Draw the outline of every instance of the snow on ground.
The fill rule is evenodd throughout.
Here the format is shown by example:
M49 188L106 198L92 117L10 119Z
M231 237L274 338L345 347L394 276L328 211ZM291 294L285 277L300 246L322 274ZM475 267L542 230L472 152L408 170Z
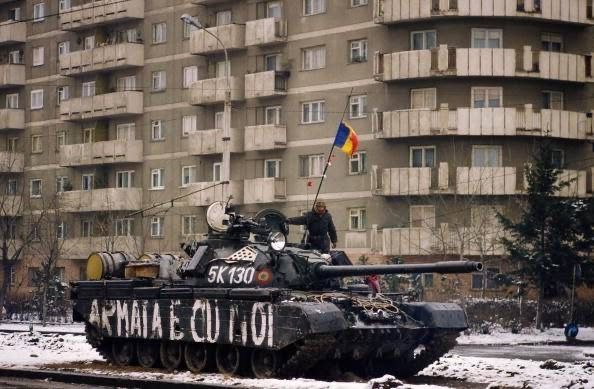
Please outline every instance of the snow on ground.
M515 359L467 357L451 353L421 372L420 375L455 378L472 382L490 384L489 388L534 388L551 389L555 388L590 389L594 388L594 360L565 363L554 361L539 362ZM34 332L14 333L6 333L1 331L9 328L3 323L0 327L0 366L5 367L40 367L46 364L59 364L73 362L87 364L101 360L100 356L87 344L83 335L58 334L45 334L37 332L38 326L34 326ZM135 373L128 371L117 373L105 370L97 370L95 365L94 370L84 371L108 374L118 374L139 378L209 383L216 384L232 384L240 386L279 389L366 389L373 387L371 382L342 383L338 382L326 382L307 379L283 380L262 380L233 378L217 374L208 374L196 375L189 372L165 373L158 370L151 372L139 371ZM563 329L554 329L543 332L531 331L517 335L500 333L489 335L466 335L459 338L462 344L501 344L536 343L564 341ZM579 340L594 340L594 328L580 329ZM400 388L423 389L435 389L444 387L429 385L405 385ZM28 329L28 325L17 326L13 325L11 329ZM61 326L70 332L69 326Z

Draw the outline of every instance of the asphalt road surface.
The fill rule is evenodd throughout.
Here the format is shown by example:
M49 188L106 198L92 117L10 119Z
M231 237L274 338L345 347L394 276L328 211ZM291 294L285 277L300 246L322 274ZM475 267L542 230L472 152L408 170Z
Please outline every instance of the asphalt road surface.
M458 355L470 357L498 358L542 361L553 359L562 362L571 362L589 360L594 360L594 347L590 346L576 345L458 345L450 352Z

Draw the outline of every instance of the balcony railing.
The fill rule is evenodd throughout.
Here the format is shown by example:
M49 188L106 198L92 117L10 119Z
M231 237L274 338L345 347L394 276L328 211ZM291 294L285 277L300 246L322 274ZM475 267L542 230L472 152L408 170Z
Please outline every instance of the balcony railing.
M189 134L188 151L191 155L204 155L221 154L223 151L223 129L211 129L209 130L202 130L193 132ZM243 141L241 131L238 129L231 129L231 135L230 152L235 153L243 152Z
M458 167L456 171L456 193L462 195L513 195L517 193L516 190L517 176L515 167Z
M84 190L61 192L59 195L60 209L65 212L89 212L112 211L130 211L142 209L142 188L105 188L103 189Z
M74 30L94 27L105 24L112 23L117 23L132 19L144 19L144 0L130 0L126 1L120 0L94 0L92 1L60 12L60 22L62 30Z
M122 69L144 65L144 45L132 43L122 43L120 44L103 46L88 50L78 51L60 55L59 59L60 73L67 76L72 76L80 74L84 75L89 74L94 72L109 71L117 69Z
M228 0L191 0L191 3L198 5L211 5L225 3L230 1Z
M285 179L277 178L258 178L254 179L248 179L244 180L244 204L250 204L271 203L279 201L284 201L286 198L286 183Z
M454 135L467 136L544 136L567 139L594 140L594 128L591 114L577 112L545 109L538 111L534 110L532 105L526 105L522 108L461 108L450 110L448 104L442 104L438 110L425 109L401 110L373 114L372 128L377 138L385 139L424 136Z
M560 186L560 188L555 194L556 196L563 197L575 197L582 198L591 196L594 191L594 185L589 191L588 186L588 171L582 170L575 170L561 169L559 173L556 184ZM524 194L528 186L527 176L524 176ZM594 182L594 169L592 169L592 175L590 178L590 182Z
M0 151L0 173L22 173L24 170L24 154L19 152L5 151Z
M7 217L5 216L11 217L20 215L22 211L25 207L22 196L12 195L3 195L0 199L0 217Z
M428 195L435 192L444 191L448 189L448 163L443 163L437 168L432 168L428 167L420 168L390 168L379 170L375 165L372 170L372 189L377 195L388 196L409 196Z
M223 198L223 185L219 182L201 182L188 185L184 190L184 194L193 193L185 198L188 206L208 206L217 201L227 201L228 199ZM243 204L243 181L230 181L228 185L229 189L228 195L233 195L233 204Z
M60 166L68 167L75 166L84 166L119 163L135 163L143 161L143 144L142 140L114 140L92 143L76 144L61 146L59 154L59 162Z
M139 253L143 252L142 243L144 239L140 236L94 236L90 237L82 237L65 239L61 251L61 257L69 259L87 259L90 253L100 251L121 251L131 253Z
M0 130L8 129L12 130L13 129L24 129L24 109L0 109Z
M286 42L287 38L287 23L285 19L279 19L273 17L262 19L254 20L246 22L246 33L245 46L264 45Z
M268 124L270 125L265 125L249 126L245 127L244 146L245 151L256 151L267 150L282 149L286 147L287 140L286 133L286 126L282 125Z
M420 0L416 1L406 0L374 0L374 22L389 24L424 19L452 17L479 17L484 18L499 17L521 18L589 25L594 24L590 3L582 0Z
M74 121L88 120L92 119L143 114L143 92L129 91L117 92L98 95L87 97L74 98L61 102L60 107L60 116L61 120Z
M190 38L190 54L210 54L218 52L223 52L223 47L213 35L217 36L223 43L225 48L229 51L232 50L245 49L245 26L237 24L227 24L206 29L209 33L202 29L192 31Z
M6 45L22 43L26 42L26 23L9 20L0 24L0 45Z
M205 105L223 103L225 98L225 92L227 88L227 79L223 77L221 78L215 78L200 80L192 84L190 92L190 104L195 105ZM231 76L229 80L229 86L231 89L231 101L239 101L244 99L244 80L239 77Z
M534 52L530 46L525 46L521 52L514 49L454 48L443 45L436 49L398 52L387 54L375 53L374 76L376 80L391 81L436 77L510 77L537 78L573 82L594 82L591 56L543 51Z
M0 88L8 88L20 86L25 86L25 66L21 64L5 64L0 66Z
M289 73L282 71L267 71L248 74L245 75L245 98L258 98L287 95L287 84Z

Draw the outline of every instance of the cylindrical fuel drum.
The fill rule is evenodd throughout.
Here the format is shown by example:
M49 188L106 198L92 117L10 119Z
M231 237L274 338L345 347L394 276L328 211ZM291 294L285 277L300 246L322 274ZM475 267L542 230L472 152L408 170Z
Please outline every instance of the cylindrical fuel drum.
M175 254L165 253L145 253L139 257L139 260L144 261L155 261L159 262L160 266L159 274L159 278L164 279L176 280L180 279L177 271L181 265L185 262L185 259Z
M87 280L98 280L108 278L118 278L124 276L125 265L130 261L134 260L134 257L129 254L122 252L95 252L90 254L87 261Z

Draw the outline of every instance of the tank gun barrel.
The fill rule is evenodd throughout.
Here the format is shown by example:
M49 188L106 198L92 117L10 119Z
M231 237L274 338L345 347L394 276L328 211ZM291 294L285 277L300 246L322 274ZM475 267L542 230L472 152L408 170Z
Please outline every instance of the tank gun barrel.
M467 273L481 271L483 267L482 262L466 261L444 261L428 264L410 264L388 265L366 265L344 266L338 266L322 265L316 268L317 277L324 278L358 276L377 274L377 275L386 274L434 273L439 273L443 274L452 273Z

